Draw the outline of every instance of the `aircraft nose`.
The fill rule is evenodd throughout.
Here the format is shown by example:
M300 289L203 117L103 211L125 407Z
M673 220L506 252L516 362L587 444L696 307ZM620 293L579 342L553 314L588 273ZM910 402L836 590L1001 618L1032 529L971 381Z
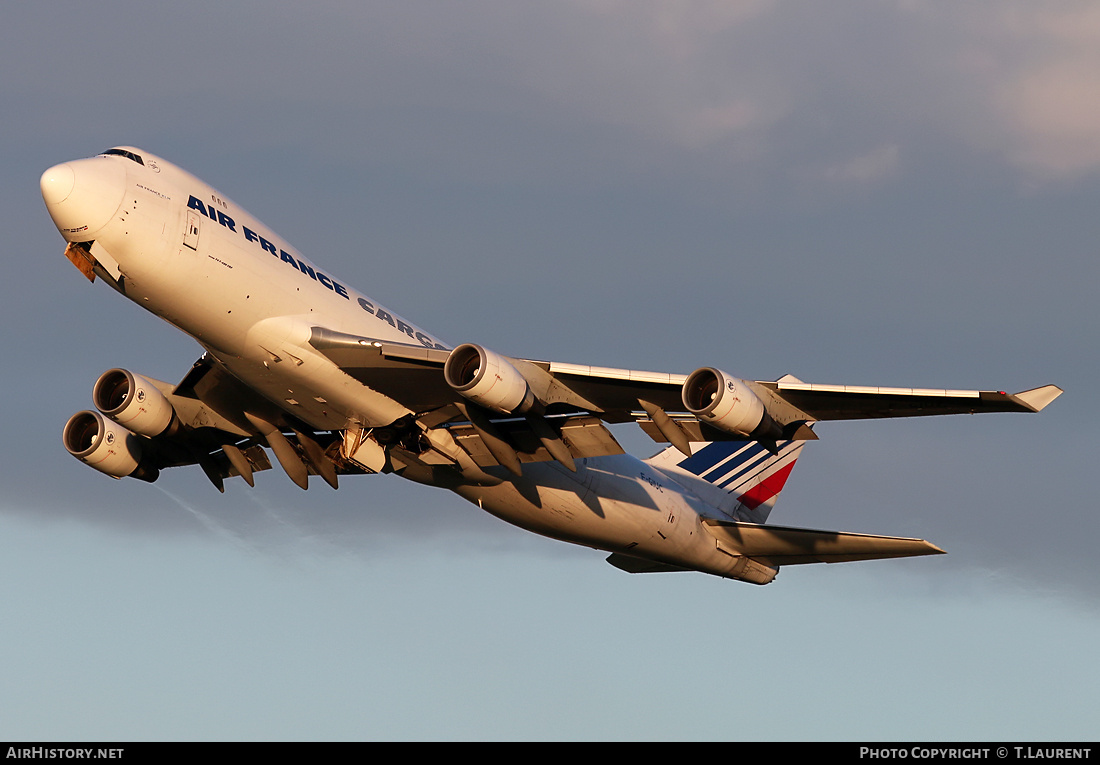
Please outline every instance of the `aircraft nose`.
M95 238L95 234L111 221L121 204L126 186L126 170L118 161L111 158L98 157L59 164L46 170L40 180L42 195L48 211L61 234L68 241L87 241Z
M44 172L40 180L40 185L43 198L47 206L60 204L69 196L73 189L75 182L75 174L72 168L67 162L50 168Z

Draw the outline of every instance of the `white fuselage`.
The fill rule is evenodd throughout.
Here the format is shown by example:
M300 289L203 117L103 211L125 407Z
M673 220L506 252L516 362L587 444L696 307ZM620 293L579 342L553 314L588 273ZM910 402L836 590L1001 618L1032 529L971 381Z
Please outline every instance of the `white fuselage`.
M42 180L43 194L57 227L69 242L94 242L93 253L127 297L192 336L230 373L271 402L317 430L334 431L385 426L412 412L400 403L350 377L309 344L312 326L379 340L448 349L444 342L309 262L277 234L209 185L162 159L140 151L144 164L118 154L70 162L47 170ZM726 517L689 490L690 477L672 475L628 455L577 460L575 474L555 462L527 463L518 478L498 467L487 470L503 480L496 486L460 485L453 491L506 521L552 538L726 576L739 560L718 550L714 538L702 528L703 517Z

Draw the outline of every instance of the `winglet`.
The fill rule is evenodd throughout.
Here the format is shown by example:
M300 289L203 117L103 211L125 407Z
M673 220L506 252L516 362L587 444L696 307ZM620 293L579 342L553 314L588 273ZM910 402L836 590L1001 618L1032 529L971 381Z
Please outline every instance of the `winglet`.
M1038 388L1032 389L1014 394L1012 397L1018 400L1034 412L1037 412L1041 410L1063 393L1062 389L1054 385L1047 385Z

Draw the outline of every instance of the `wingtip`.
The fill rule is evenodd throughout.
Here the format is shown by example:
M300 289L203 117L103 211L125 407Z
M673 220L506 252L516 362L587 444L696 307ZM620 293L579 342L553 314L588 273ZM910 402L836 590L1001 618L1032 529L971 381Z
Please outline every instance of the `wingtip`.
M1013 398L1018 400L1034 412L1040 411L1053 401L1065 391L1054 385L1047 385L1041 387L1032 389L1014 394Z

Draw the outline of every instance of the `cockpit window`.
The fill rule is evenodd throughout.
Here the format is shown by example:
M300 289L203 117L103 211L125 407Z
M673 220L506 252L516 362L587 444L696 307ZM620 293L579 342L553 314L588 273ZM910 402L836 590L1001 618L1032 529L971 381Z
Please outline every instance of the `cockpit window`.
M111 155L119 155L128 158L137 163L144 166L144 162L140 156L132 152L123 149L113 148L101 152L100 156Z

